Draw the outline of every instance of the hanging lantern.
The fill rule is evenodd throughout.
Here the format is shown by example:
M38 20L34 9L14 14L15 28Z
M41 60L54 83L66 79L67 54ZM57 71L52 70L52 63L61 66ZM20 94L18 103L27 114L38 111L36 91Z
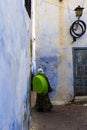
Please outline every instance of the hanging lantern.
M76 17L78 17L78 19L82 16L83 12L83 9L85 8L80 7L80 4L79 6L74 9L74 10L76 13Z

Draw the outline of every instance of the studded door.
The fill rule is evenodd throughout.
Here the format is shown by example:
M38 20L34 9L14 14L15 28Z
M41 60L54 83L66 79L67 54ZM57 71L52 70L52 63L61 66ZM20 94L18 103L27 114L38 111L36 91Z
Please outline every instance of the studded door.
M87 95L87 48L73 48L73 65L74 79L74 90L75 96L83 96Z

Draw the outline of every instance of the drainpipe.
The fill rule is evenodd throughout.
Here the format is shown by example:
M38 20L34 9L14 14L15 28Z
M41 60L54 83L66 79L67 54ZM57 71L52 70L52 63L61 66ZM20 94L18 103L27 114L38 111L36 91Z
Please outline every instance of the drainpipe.
M36 61L35 48L36 42L35 37L36 39L35 32L35 0L31 0L31 12L33 13L31 13L32 27L32 66L31 67L32 75L35 75L36 73Z

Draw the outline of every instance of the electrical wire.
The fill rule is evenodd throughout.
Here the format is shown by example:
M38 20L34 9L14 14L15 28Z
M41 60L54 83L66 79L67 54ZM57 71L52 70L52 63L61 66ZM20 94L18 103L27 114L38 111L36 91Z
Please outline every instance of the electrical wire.
M44 2L48 3L61 8L66 9L68 8L66 7L64 7L58 4L54 4L53 2L50 2L46 0L44 0ZM73 9L69 9L72 11L73 11Z
M68 8L60 5L58 4L52 3L54 2L49 2L48 0L44 0L44 2L48 3L61 8L69 10L68 9ZM84 5L85 1L83 0L81 0L83 1L79 3L82 3L82 7L84 7ZM74 11L74 9L71 9L69 8L70 11ZM69 3L69 2L68 1L68 3Z
M84 7L85 0L82 0L82 7Z

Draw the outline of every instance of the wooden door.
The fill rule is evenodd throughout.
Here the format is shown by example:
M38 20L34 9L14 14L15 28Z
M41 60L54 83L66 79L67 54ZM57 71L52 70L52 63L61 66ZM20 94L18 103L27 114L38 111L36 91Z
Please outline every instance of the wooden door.
M87 95L87 48L73 48L73 65L74 79L74 90L75 96L83 96Z

